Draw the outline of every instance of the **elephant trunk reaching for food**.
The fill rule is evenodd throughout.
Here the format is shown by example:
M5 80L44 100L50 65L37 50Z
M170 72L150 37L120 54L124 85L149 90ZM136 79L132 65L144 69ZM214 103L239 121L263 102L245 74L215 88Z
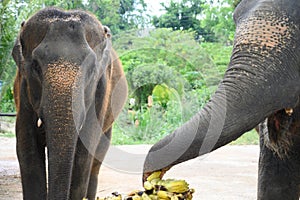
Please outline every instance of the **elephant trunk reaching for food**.
M80 200L84 198L95 199L98 173L111 139L111 129L114 119L121 110L127 96L127 86L120 61L111 46L111 34L108 28L103 26L96 18L82 11L71 11L67 12L54 8L47 8L38 12L22 25L20 33L13 50L13 56L18 66L18 70L14 86L15 99L17 110L16 132L17 136L17 152L20 166L24 199L36 200L45 199L57 200L76 199ZM45 147L47 147L48 165L48 182L46 178Z
M259 0L261 1L247 0L243 0L235 11L234 17L236 24L236 32L233 50L230 62L227 71L216 92L211 99L200 111L181 127L155 144L150 150L146 158L144 165L144 179L153 171L162 169L164 172L174 165L188 160L212 151L236 139L249 130L253 128L271 114L279 110L287 108L293 108L297 105L300 89L299 79L300 47L300 20L299 15L300 3L296 0L287 2L282 0L271 1Z

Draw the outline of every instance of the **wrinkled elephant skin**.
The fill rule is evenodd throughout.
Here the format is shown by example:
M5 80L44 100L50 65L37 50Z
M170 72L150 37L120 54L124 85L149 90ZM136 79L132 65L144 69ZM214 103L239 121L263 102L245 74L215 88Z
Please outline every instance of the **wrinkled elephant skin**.
M234 12L234 17L236 28L233 50L228 68L216 92L205 106L187 122L172 133L153 145L146 158L144 165L144 181L153 171L160 170L165 171L177 164L210 152L233 141L247 131L252 129L260 123L259 128L261 151L259 165L258 194L257 199L262 200L280 200L284 199L299 200L300 188L300 111L299 107L300 83L300 0L242 0Z
M127 84L120 61L111 45L111 34L109 28L102 25L94 16L82 11L65 11L54 8L47 8L38 12L22 24L21 30L14 46L12 55L18 67L17 74L14 85L14 95L17 111L16 129L17 141L17 153L20 166L24 199L33 200L47 199L52 200L80 200L84 198L95 199L99 169L110 143L112 124L120 112L127 97ZM48 166L46 164L46 154L48 159ZM48 179L46 177L47 167L48 167Z

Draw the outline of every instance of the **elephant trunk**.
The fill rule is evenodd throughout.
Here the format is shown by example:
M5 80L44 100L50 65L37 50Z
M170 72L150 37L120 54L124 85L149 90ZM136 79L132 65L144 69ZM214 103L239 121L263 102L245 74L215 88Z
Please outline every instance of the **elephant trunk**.
M69 195L71 184L71 179L74 159L76 146L78 138L78 135L72 118L73 118L71 113L65 113L69 111L67 111L62 114L55 113L61 116L48 116L45 120L46 126L48 131L47 134L48 162L48 189L49 199L69 199Z
M84 118L84 108L83 103L80 97L80 72L79 67L72 63L60 61L53 64L49 64L45 75L43 91L42 110L41 118L45 125L47 146L48 150L48 170L49 175L48 186L48 199L70 199L70 193L72 172L79 130L83 124Z
M294 107L298 101L299 89L299 82L298 61L291 52L282 46L276 48L279 53L275 54L276 51L270 52L273 48L259 48L259 46L253 45L252 41L246 42L246 37L242 40L237 33L234 48L230 63L225 75L216 92L208 103L201 110L182 126L169 135L162 139L151 148L146 158L144 165L144 180L152 171L161 170L166 171L172 166L212 151L236 139L249 130L253 128L271 114L281 109Z

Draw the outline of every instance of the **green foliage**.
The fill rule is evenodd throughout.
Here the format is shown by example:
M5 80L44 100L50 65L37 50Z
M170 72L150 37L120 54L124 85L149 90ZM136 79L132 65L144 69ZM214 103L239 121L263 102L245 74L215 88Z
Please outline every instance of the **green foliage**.
M170 100L172 100L176 99L177 95L178 97L179 95L175 89L173 88L168 87L166 84L162 84L160 85L156 85L153 90L152 92L153 100L156 102L165 109L167 108L167 104L168 104Z
M146 5L143 0L96 0L94 1L88 1L87 9L94 13L102 23L110 28L113 34L117 34L124 30L128 30L136 28L139 26L141 27L145 24L147 19L142 15L146 8Z
M130 88L130 93L142 94L143 99L151 94L154 87L159 84L166 84L167 86L176 90L181 97L186 90L206 87L206 80L204 74L209 70L215 68L214 64L206 52L194 39L194 32L182 31L173 31L170 29L154 29L156 30L146 31L142 34L138 32L128 32L127 34L119 35L115 38L114 46L118 51L124 67ZM146 103L142 101L138 101L138 103Z
M238 2L236 1L234 2L227 0L218 1L218 2L207 0L186 0L178 1L172 0L168 3L161 3L166 13L158 17L154 16L152 20L153 25L157 28L172 28L172 30L191 30L195 32L195 39L197 40L209 42L232 42L235 28L232 15L233 15L233 11Z
M117 144L123 144L129 141L132 143L151 143L156 141L174 130L188 120L209 100L216 87L224 73L220 71L223 66L229 62L229 55L226 55L217 66L213 61L221 58L225 54L230 52L220 44L203 43L201 45L194 40L194 32L184 31L174 31L170 29L157 29L153 30L140 32L131 32L115 37L114 45L118 52L122 61L130 88L130 98L135 98L137 104L127 112L123 112L117 121L118 126L114 126L114 130L118 136L113 142ZM153 96L153 106L149 107L146 103L149 95Z
M231 1L225 0L219 2L215 5L211 3L206 3L203 7L203 13L204 17L200 22L202 28L206 31L207 35L205 37L207 42L208 41L227 43L231 44L232 43L234 38L235 26L233 20L233 8L230 4Z
M3 96L1 97L0 106L0 112L3 112L10 113L15 111L15 107L14 104L12 88L10 87L8 87L5 91L4 89Z
M0 103L1 113L5 111L10 112L14 111L14 105L13 101L12 96L8 95L11 91L12 84L14 79L13 79L16 70L16 66L12 58L11 53L17 35L20 28L20 24L32 14L41 8L42 3L39 0L27 2L25 1L12 0L0 1L0 14L1 18L0 23L0 79L5 84L2 89L3 95L2 93L3 98Z
M13 138L17 136L13 133L5 131L1 131L0 129L0 138L2 137L9 138Z
M201 43L201 47L210 55L210 60L211 58L215 66L212 68L206 70L205 76L207 81L207 85L210 87L214 87L219 83L223 76L227 68L229 63L232 50L232 46L228 45L225 45L221 43Z
M254 129L242 135L241 137L234 141L229 144L236 145L258 145L259 143L259 135Z
M74 0L70 1L62 0L52 0L50 1L44 1L42 5L44 4L46 7L50 6L54 6L62 8L67 10L72 9L84 9L85 7L85 6L82 0ZM42 3L41 0L40 3Z
M114 134L118 134L118 137L113 137L113 143L118 144L127 144L128 140L132 143L152 143L158 140L162 137L163 128L162 125L163 125L161 107L158 105L154 105L151 109L146 107L139 110L130 110L122 112L114 126Z
M199 43L194 40L194 32L186 31L174 31L170 29L155 29L142 32L140 31L131 31L115 37L114 45L118 52L124 67L130 90L129 97L136 99L136 105L128 112L124 112L117 121L119 125L115 126L114 130L118 136L115 143L119 144L123 144L127 141L134 143L150 143L154 142L168 134L188 120L210 99L210 95L214 92L225 71L228 64L232 48L220 43ZM147 100L150 95L153 97L153 107L147 107Z
M174 30L192 30L196 32L195 38L198 39L202 36L204 36L205 31L200 25L200 20L203 9L202 5L206 2L203 0L185 0L179 1L171 0L168 4L166 3L161 3L161 4L166 12L166 13L159 17L155 16L153 18L153 22L152 20L153 25L157 28L171 28Z
M114 132L117 136L113 138L113 144L125 144L132 143L130 144L145 143L153 143L157 141L166 135L172 132L181 125L194 114L198 110L189 110L194 107L184 105L184 101L178 98L171 100L167 102L166 108L162 107L159 103L154 101L153 107L143 107L139 110L135 110L123 111L119 117L114 127Z
M132 70L130 73L132 74L129 77L132 86L131 90L137 101L137 105L139 106L147 101L147 97L152 94L153 91L157 84L158 85L164 84L167 87L175 88L175 90L182 94L183 92L184 79L180 76L178 72L171 68L170 67L157 64L152 64L154 65L139 66L138 69Z

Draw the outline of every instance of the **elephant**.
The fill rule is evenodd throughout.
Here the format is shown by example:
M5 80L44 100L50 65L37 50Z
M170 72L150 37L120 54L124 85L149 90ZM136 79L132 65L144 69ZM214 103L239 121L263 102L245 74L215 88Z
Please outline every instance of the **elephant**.
M82 200L83 198L94 199L96 195L99 169L110 144L113 122L121 111L127 97L127 84L121 62L112 46L111 39L111 33L108 27L104 26L93 15L86 12L77 10L67 11L58 8L50 7L42 9L21 24L20 31L12 51L12 55L17 66L17 73L14 84L14 97L17 111L16 126L17 153L20 169L23 194L23 199L34 200L48 199L53 200Z
M225 145L238 138L246 132L257 126L259 131L260 143L260 151L258 167L258 185L257 200L280 200L285 199L294 200L299 199L300 191L300 107L299 99L300 85L300 0L242 0L236 8L233 17L236 27L232 53L227 69L215 92L207 103L189 120L173 132L163 138L152 146L145 158L143 172L143 181L153 172L161 170L161 177L173 166L213 151Z

